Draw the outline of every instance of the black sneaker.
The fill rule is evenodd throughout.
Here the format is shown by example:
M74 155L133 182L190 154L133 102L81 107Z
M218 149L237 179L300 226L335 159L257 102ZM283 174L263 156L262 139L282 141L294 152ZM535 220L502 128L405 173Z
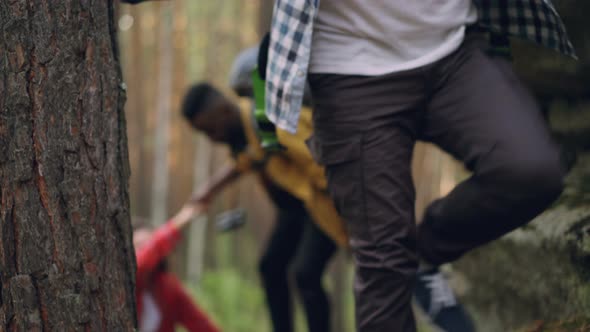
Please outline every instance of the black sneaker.
M418 273L416 287L414 292L414 296L417 304L420 308L429 318L432 323L444 331L449 332L474 332L475 330L473 322L463 307L458 301L445 276L440 272L438 268L434 268L429 270Z

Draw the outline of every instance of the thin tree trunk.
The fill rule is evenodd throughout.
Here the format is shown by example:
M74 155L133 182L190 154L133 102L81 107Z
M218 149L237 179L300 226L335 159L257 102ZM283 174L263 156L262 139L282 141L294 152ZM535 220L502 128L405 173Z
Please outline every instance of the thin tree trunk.
M154 170L154 148L157 106L157 93L159 78L160 57L158 53L160 42L158 38L161 24L160 15L160 10L161 2L151 1L136 7L142 8L143 14L141 22L143 33L142 48L144 86L145 110L141 113L144 117L143 124L144 135L141 141L142 156L141 165L142 171L135 173L143 182L143 191L140 196L139 210L151 217L151 201L154 183L150 180Z
M167 215L168 169L168 157L170 112L172 93L173 50L171 38L172 33L171 18L171 9L172 3L161 4L163 9L161 13L166 21L162 23L160 30L160 56L159 79L157 94L157 117L155 139L155 147L152 200L151 206L152 210L152 223L155 225L162 223L165 219Z
M210 231L207 226L208 219L208 215L202 215L199 220L191 224L189 232L190 243L188 245L186 277L191 280L197 280L201 278L206 259L206 255L210 255L210 261L216 262L211 258L217 256L214 248L215 238L206 236ZM198 39L204 40L203 47L197 50L200 61L206 65L201 67L197 76L204 77L211 66L209 48L211 42L209 38L214 32L212 8L217 6L217 3L213 3L203 1L199 3L199 15L196 29L191 29ZM202 135L198 135L195 140L195 149L193 165L193 187L195 190L207 180L211 174L211 160L213 153L213 148L211 143L208 138ZM207 251L205 251L205 242L207 242Z
M187 277L191 280L197 280L201 277L204 264L205 245L207 230L207 216L204 215L196 222L191 225L189 238L191 239L188 249L187 260ZM212 146L208 139L202 135L197 136L197 147L194 164L194 188L196 189L208 179L210 174L210 161Z
M135 22L130 32L130 37L129 60L128 60L130 76L128 80L131 91L127 109L127 113L133 120L133 134L129 128L130 136L135 142L136 153L135 163L131 179L132 197L132 211L136 214L146 218L148 211L145 211L149 197L149 184L146 166L146 150L144 142L147 135L146 124L146 117L145 88L144 80L149 77L145 72L144 51L145 53L143 37L144 32L142 28L142 13L146 10L138 6L131 6L130 10Z
M205 56L204 60L205 66L202 73L204 79L218 83L222 83L218 70L222 67L219 56L221 46L219 42L221 35L221 28L218 22L219 18L223 13L223 9L227 0L219 0L214 2L203 2L207 15L204 20L205 26L202 36L206 41L204 52ZM214 228L207 228L205 236L209 242L207 247L216 249L207 250L204 258L207 265L214 268L218 266L222 256L218 250L216 234ZM211 171L218 160L219 151L212 147L206 158L209 165L207 169ZM211 206L208 217L212 217L220 209L216 209L219 205L219 201L215 201ZM200 157L202 152L197 151Z
M270 27L272 15L273 7L275 0L260 0L259 22L258 31L261 36L270 31Z
M128 184L129 172L123 105L125 98L118 61L116 42L113 1L29 1L18 0L0 2L0 97L0 331L133 331L136 325L134 297L134 252L130 236Z
M187 53L189 42L187 38L187 29L189 21L188 10L186 0L174 0L173 33L172 37L174 48L174 61L171 115L171 126L172 130L170 138L169 161L169 173L171 190L168 196L168 210L171 214L187 201L193 188L192 183L194 167L193 163L195 147L192 143L193 134L180 112L182 100L186 91L186 80L188 72ZM188 258L189 245L193 239L189 238L180 245L171 261L175 272L186 279L189 267L192 263Z

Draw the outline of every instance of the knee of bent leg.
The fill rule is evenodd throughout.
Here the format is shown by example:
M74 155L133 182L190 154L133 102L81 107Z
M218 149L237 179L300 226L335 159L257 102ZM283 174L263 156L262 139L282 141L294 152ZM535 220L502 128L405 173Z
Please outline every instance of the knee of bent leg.
M511 189L524 196L531 197L535 197L545 200L552 200L557 198L563 190L566 172L566 168L558 153L542 153L536 151L531 153L518 155L512 158L504 165L504 169L500 173L506 174L504 181L509 185Z

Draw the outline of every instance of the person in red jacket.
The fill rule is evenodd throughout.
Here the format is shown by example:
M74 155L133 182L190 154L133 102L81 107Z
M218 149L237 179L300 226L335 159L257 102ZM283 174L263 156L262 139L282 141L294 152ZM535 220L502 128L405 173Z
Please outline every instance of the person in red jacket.
M139 332L174 332L176 326L181 326L190 332L220 332L218 328L193 301L182 286L178 278L168 271L165 266L165 260L178 243L181 237L181 230L192 220L192 216L199 210L199 206L189 206L184 208L172 219L157 229L153 230L145 226L136 227L133 236L133 240L136 253L137 268L136 275L136 298L139 327Z

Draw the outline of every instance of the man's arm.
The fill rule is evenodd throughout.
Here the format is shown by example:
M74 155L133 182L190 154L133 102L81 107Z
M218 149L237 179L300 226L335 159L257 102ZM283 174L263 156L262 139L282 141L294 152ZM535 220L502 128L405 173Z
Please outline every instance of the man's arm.
M146 277L149 276L162 260L170 254L180 240L182 229L189 224L195 215L201 212L206 208L202 205L186 204L174 217L154 231L151 240L136 252L136 257L137 267L136 278L139 283L143 282Z
M200 189L196 193L190 200L177 214L164 225L154 232L154 236L153 241L137 252L137 257L138 273L155 268L161 259L167 256L172 250L178 241L180 235L180 231L186 227L193 219L195 215L205 210L209 201L225 187L237 179L241 173L233 163L224 166L213 176L211 180Z
M209 182L208 182L198 189L191 199L191 203L195 204L199 203L205 205L207 205L213 197L223 190L226 186L232 183L239 178L242 173L234 163L228 163L213 175Z
M167 223L159 227L153 234L149 242L136 251L136 260L137 264L136 277L138 288L143 287L147 279L163 259L170 254L180 239L180 231L170 222Z
M230 163L221 168L212 178L212 179L196 192L191 199L172 219L155 231L153 240L143 248L137 251L137 259L138 275L144 275L156 267L158 263L172 251L180 236L180 231L186 227L193 219L194 215L199 213L206 209L208 202L225 187L237 179L241 173L233 163Z

